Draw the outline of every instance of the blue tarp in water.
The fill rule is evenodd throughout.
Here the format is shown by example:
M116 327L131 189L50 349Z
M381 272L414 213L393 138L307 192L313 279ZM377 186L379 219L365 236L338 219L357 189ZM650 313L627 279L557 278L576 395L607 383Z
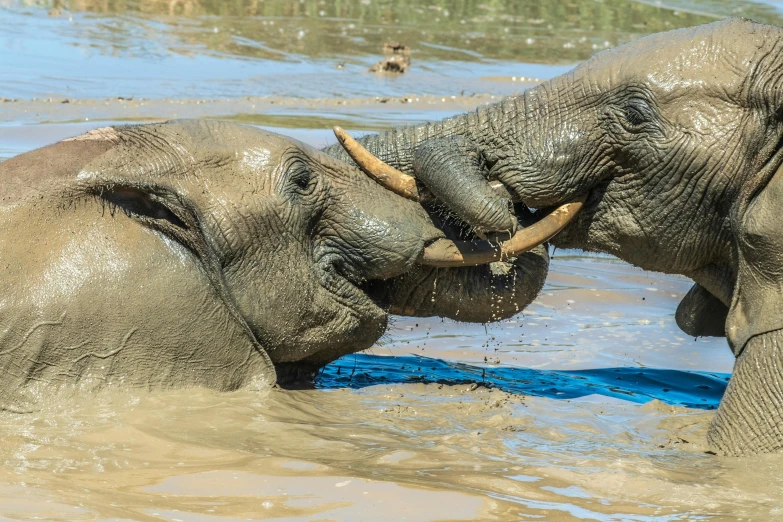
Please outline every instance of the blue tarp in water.
M506 392L560 399L570 399L596 394L642 403L657 399L672 405L714 410L723 396L730 374L651 368L625 367L582 370L547 370L513 367L477 366L418 356L393 357L364 354L360 353L343 357L325 367L316 378L315 386L322 389L349 388L355 389L381 384L426 383L461 384L476 383L498 388Z

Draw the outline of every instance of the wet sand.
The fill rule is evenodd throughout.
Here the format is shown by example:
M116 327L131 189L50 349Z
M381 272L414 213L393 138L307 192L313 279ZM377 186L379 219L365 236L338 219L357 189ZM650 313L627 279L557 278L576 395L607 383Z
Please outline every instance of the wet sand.
M646 273L609 257L556 251L546 287L532 306L512 319L489 325L464 324L438 318L394 318L386 335L368 352L346 357L322 370L312 390L274 390L268 395L187 390L153 393L122 390L50 398L31 414L0 413L0 520L169 520L173 521L296 520L769 520L781 518L781 455L729 460L706 452L705 433L732 369L733 358L723 339L689 338L677 329L672 314L691 284L683 277ZM318 147L335 142L329 130L335 123L359 133L405 123L437 119L475 108L560 73L600 50L651 32L741 15L780 24L783 19L774 2L681 1L467 2L320 2L175 0L0 1L0 69L0 160L103 125L187 117L231 119L285 133ZM367 73L389 38L412 46L411 70L398 78Z
M47 124L84 123L92 121L139 122L157 121L182 118L205 118L226 120L248 124L298 129L305 128L330 128L336 124L367 130L379 130L414 121L430 121L469 111L481 106L499 101L504 96L492 94L444 95L407 95L398 97L378 96L367 98L326 98L304 99L292 97L251 97L216 99L153 99L123 98L91 99L48 98L27 100L17 99L0 100L4 118L17 124L43 123ZM519 83L520 90L536 84L528 81Z

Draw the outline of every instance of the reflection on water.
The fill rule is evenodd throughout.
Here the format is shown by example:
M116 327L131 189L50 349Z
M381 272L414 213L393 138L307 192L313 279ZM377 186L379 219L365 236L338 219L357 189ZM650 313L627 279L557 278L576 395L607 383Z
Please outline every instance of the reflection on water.
M228 2L217 0L52 0L43 2L19 2L47 9L51 15L61 16L71 13L88 13L105 16L128 15L166 23L183 42L192 45L175 48L177 52L199 52L195 44L210 51L263 59L284 60L296 55L320 58L378 53L383 42L389 38L414 44L417 58L424 61L500 59L538 63L571 63L585 59L597 50L653 32L714 21L731 3L712 3L705 9L672 8L630 0L543 2L532 0L467 1L451 0L430 2L390 0L379 1L345 0L270 1L246 0ZM106 42L118 49L124 49L123 42L133 37L130 26L119 25L106 31ZM745 4L727 10L734 15L773 17L773 8Z
M695 3L643 2L632 0L575 0L552 2L503 0L422 2L414 1L321 0L317 1L257 0L58 0L38 1L0 0L0 21L4 28L0 65L5 73L0 81L0 95L11 98L58 96L95 97L213 98L247 96L341 97L350 98L381 95L485 93L508 94L522 90L530 79L534 82L565 72L569 66L597 52L650 33L713 21L727 15L751 17L759 21L780 22L780 13L772 6L752 2L704 1ZM413 68L399 78L379 77L366 71L378 58L384 40L400 40L413 48Z
M528 309L507 321L473 326L435 318L394 318L388 334L366 353L344 358L325 369L313 390L273 390L269 396L189 390L150 394L117 390L76 398L42 398L40 410L25 416L0 412L0 519L193 521L282 520L592 520L781 519L781 455L729 460L707 453L704 436L734 361L723 339L688 338L674 325L673 312L690 285L684 278L643 272L611 258L557 254L545 290ZM334 140L326 129L336 122L355 129L374 129L466 111L560 73L599 50L652 32L741 15L768 22L782 22L775 1L674 0L652 1L611 0L503 1L241 0L37 1L0 0L0 159L100 126L96 120L114 123L178 117L217 117L276 127L317 147ZM400 40L413 47L413 69L399 78L367 73L385 40Z

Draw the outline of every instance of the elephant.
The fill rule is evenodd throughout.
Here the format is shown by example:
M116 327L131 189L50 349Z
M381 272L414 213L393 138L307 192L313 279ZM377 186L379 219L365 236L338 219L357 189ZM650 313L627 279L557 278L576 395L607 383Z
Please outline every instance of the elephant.
M550 241L557 247L609 253L643 269L687 276L696 283L677 308L677 324L690 335L725 335L736 358L732 377L707 434L713 451L733 456L783 450L783 255L783 38L783 29L742 19L729 19L710 24L651 35L597 54L569 72L518 95L441 121L407 126L361 137L354 145L402 180L412 175L419 190L434 193L445 208L477 232L515 234L521 217L547 215L566 204L580 211L571 213L561 232ZM337 144L323 151L347 162L354 156ZM500 195L488 185L500 181L514 197ZM379 168L362 160L353 159L367 171Z
M414 315L444 315L483 321L511 315L528 304L541 289L548 269L548 254L543 248L502 263L440 271L436 281L411 276L431 243L449 241L422 205L395 195L357 170L295 140L251 127L216 121L186 120L152 124L106 127L0 162L0 364L4 377L0 392L0 408L25 411L47 390L89 390L112 385L151 389L197 386L225 390L247 387L260 390L312 377L314 371L342 355L368 348L384 333L390 309ZM457 308L463 299L482 304L472 315ZM427 300L418 294L430 283Z

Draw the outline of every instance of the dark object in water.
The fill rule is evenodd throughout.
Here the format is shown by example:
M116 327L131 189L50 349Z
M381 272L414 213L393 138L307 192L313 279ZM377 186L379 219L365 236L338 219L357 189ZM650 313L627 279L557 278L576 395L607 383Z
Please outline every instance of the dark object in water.
M388 56L370 68L370 72L381 73L402 74L410 67L410 48L399 42L385 42L383 48L383 53Z
M410 55L411 49L406 45L400 42L390 41L392 42L385 42L383 46L383 50L384 54L389 55L393 54L406 55L406 56Z

